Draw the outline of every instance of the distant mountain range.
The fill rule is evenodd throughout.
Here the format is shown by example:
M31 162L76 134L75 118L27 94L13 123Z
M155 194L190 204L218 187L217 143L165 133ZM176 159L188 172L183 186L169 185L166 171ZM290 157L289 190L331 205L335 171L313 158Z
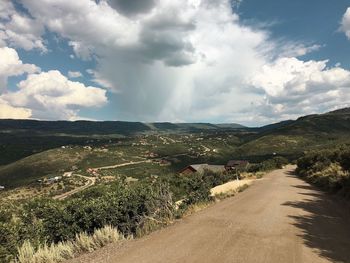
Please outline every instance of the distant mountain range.
M147 123L137 122L115 121L49 121L27 120L0 119L0 131L23 131L51 133L74 134L86 135L99 134L112 134L131 135L136 133L159 132L193 132L203 130L228 129L241 129L254 130L260 133L270 132L287 133L313 132L316 131L321 132L342 131L350 128L350 108L346 108L322 114L314 114L301 117L296 120L288 120L256 128L249 128L236 123L215 124L207 123L177 123L163 122Z
M309 115L301 117L294 121L292 120L283 121L278 123L264 126L258 129L260 133L285 134L301 135L305 134L314 133L325 133L348 132L350 136L350 108L344 108L338 110L329 112L322 114L317 114Z
M27 120L20 120L4 119L0 121L0 130L17 131L46 132L44 133L56 133L89 135L94 134L112 134L131 135L136 133L159 132L167 132L171 131L176 132L186 132L213 129L234 129L245 128L244 126L235 123L225 124L195 123L174 123L166 122L148 123L136 122L114 121L101 121L97 122L89 121L49 121Z
M237 151L237 154L244 156L261 156L270 155L273 153L280 153L284 155L297 158L304 151L311 149L333 147L337 145L350 143L350 107L322 114L314 114L301 117L296 120L289 120L269 125L254 129L256 132L246 137L244 142Z
M139 140L128 136L147 134L197 133L194 138L204 137L209 138L208 142L200 140L199 144L214 143L219 152L215 158L219 158L221 153L225 155L220 158L232 158L245 159L256 162L277 156L285 156L291 160L295 160L308 150L330 148L342 144L350 145L350 108L343 109L322 114L301 117L296 120L289 120L256 128L250 128L237 124L184 123L155 123L125 122L117 121L113 122L67 121L4 120L0 120L0 166L0 183L8 185L24 184L43 175L51 175L58 171L67 169L77 162L82 162L83 159L77 159L74 151L61 151L61 145L93 145L97 147L113 142ZM170 152L180 145L169 145ZM216 159L208 159L207 161L212 162ZM222 138L230 139L225 142ZM214 139L220 136L220 140ZM165 152L169 151L165 148Z
M244 134L240 137L242 142L240 155L262 154L269 151L282 151L279 148L288 146L290 151L296 151L311 145L322 145L327 142L337 141L340 138L350 137L350 108L342 109L322 114L315 114L301 117L296 120L288 120L256 128L250 128L236 123L222 124L198 123L173 123L167 122L151 123L116 121L104 121L100 122L88 121L49 121L27 120L14 120L6 119L0 120L0 164L7 164L33 154L64 145L71 144L76 144L81 145L91 140L104 140L108 141L111 137L128 136L143 134L169 133L210 132L223 131ZM293 144L292 142L297 142L297 146Z

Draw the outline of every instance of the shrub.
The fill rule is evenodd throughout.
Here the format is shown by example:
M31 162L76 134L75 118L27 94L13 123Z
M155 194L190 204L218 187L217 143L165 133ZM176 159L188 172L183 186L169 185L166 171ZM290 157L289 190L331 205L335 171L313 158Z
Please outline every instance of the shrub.
M21 247L18 248L18 261L21 263L32 263L34 258L35 252L35 250L31 243L27 240L26 240Z
M75 249L78 253L85 252L91 252L95 249L94 244L95 246L93 239L85 232L83 232L76 235L74 244L75 248Z
M149 231L153 228L166 224L175 217L175 207L169 183L163 180L147 180L130 185L120 181L107 185L99 185L81 193L72 198L62 201L40 198L28 201L21 205L10 207L5 205L0 207L0 262L8 262L16 255L18 246L22 246L26 240L37 250L41 244L57 244L71 240L77 239L78 248L85 251L89 251L110 241L117 238L116 233L107 228L102 228L107 225L118 228L123 236L131 236ZM100 229L95 235L95 241L91 242L89 237L94 234L96 229ZM41 246L41 251L45 251L49 248ZM26 251L24 245L22 253Z
M18 253L17 260L20 263L52 263L61 262L68 259L72 258L76 255L82 252L91 252L98 248L102 247L110 243L115 243L124 238L117 230L111 226L107 226L96 230L92 235L88 235L84 233L77 234L74 241L70 241L54 243L50 245L45 244L40 246L36 250L34 245L30 241L26 240L18 249Z
M96 247L102 247L110 243L114 243L122 239L122 235L116 229L109 225L97 230L94 233L92 239L93 237L93 241Z
M285 165L289 163L288 159L287 159L284 157L280 156L276 156L275 158L269 159L257 164L250 164L247 171L250 172L256 173L256 172L273 170L274 169L280 169Z
M328 191L340 193L345 196L349 198L350 182L350 172L349 168L350 166L349 162L350 158L350 150L344 149L341 148L330 150L315 151L307 153L297 161L297 173L301 176L305 177L309 181L319 186Z
M74 240L74 253L93 250L122 236L139 236L172 222L179 213L175 208L175 204L173 200L173 190L177 195L177 200L183 199L182 209L200 203L206 203L214 200L210 195L210 188L236 178L236 173L214 173L206 170L203 174L195 174L187 177L175 175L162 179L149 178L132 184L128 184L121 180L106 185L102 184L91 188L63 201L54 200L47 198L40 198L28 201L21 205L8 208L0 207L0 222L0 260L7 261L16 255L18 246L22 247L17 251L23 255L30 252L27 241L35 251L36 258L41 253L41 258L46 258L47 261L51 260L49 255L55 254L54 258L67 257L71 254L69 241ZM114 232L114 228L118 229L121 233Z

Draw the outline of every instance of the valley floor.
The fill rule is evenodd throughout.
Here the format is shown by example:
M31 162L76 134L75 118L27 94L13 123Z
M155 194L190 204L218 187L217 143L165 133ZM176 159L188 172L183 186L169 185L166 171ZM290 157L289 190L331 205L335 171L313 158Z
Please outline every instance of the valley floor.
M244 192L232 198L227 199L184 219L173 225L144 237L117 245L111 245L92 253L70 261L86 263L91 262L117 263L130 262L237 262L284 262L349 262L350 256L350 215L348 207L293 175L294 166L289 166L284 169L274 171L255 183Z

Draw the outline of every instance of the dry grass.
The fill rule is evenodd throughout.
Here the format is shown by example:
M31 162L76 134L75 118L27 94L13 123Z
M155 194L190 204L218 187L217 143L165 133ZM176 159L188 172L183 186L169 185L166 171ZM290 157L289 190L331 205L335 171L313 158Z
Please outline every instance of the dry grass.
M228 194L228 196L233 195L234 195L235 192L239 192L239 189L243 186L252 184L253 180L249 179L244 179L242 180L234 180L221 185L219 185L211 189L211 195L214 196L226 194Z
M91 235L90 237L87 233L83 232L76 235L75 241L74 244L75 251L78 253L87 252L91 252L95 250L94 241Z
M18 253L17 262L24 263L50 263L61 262L74 256L74 247L72 242L61 242L57 244L53 244L49 245L45 244L41 246L36 250L33 246L29 241L25 241L23 245L18 249Z
M29 241L25 241L22 246L18 248L18 254L16 262L21 263L53 263L62 262L75 256L83 252L91 252L106 245L111 243L115 243L125 238L119 233L117 229L111 226L105 226L104 228L98 229L91 235L85 233L81 233L77 235L75 241L60 242L56 244L46 245L48 244L41 245L37 250Z
M212 202L201 202L199 203L193 204L187 207L183 214L182 213L182 217L186 217L192 214L202 210L206 208L212 204L214 203Z
M217 194L214 195L216 201L217 200L222 200L227 198L230 197L234 196L237 192L236 190L230 190L226 192L221 192Z
M31 243L29 241L25 241L22 246L18 249L18 262L25 263L27 263L34 262L30 260L34 257L35 251L35 250Z
M123 236L114 228L110 226L106 226L106 227L99 229L97 229L94 233L92 237L95 247L102 247L110 243L115 243L120 240L123 239Z

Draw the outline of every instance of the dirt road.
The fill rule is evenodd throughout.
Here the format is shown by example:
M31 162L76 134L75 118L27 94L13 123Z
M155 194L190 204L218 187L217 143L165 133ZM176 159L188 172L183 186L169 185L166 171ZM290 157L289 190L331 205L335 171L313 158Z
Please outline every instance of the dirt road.
M94 177L89 177L77 174L75 174L73 175L81 177L87 180L86 184L80 187L79 187L67 192L60 195L54 196L53 199L62 200L70 196L86 189L95 184L96 178Z
M151 162L151 160L144 160L140 161L132 161L125 163L118 164L114 165L101 167L93 168L93 169L97 171L100 170L112 169L122 167L131 165L136 164Z
M86 179L87 183L83 186L77 188L65 193L53 197L53 199L62 200L72 195L82 191L92 186L96 183L96 178L94 177L90 177L77 174L73 175L78 176ZM127 166L131 165L136 164L151 162L151 160L144 160L142 161L132 161L125 163L108 166L93 168L93 169L97 171L100 170L114 169L115 168ZM71 175L74 173L72 172L65 172L63 176Z
M238 262L247 263L254 262L258 263L321 262L350 262L350 215L347 206L292 175L293 167L289 166L285 169L274 171L262 179L257 181L244 192L234 197L225 200L182 220L167 228L163 229L141 239L126 242L121 245L112 245L88 255L84 255L72 262L139 263L196 262L201 263L228 262L233 263Z

